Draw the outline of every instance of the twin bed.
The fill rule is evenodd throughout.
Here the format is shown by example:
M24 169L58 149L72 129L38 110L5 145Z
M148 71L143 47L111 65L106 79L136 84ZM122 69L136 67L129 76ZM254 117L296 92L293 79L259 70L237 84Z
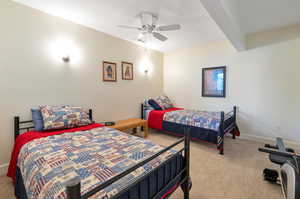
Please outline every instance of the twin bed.
M149 127L160 131L169 134L177 136L184 136L183 132L185 128L190 128L190 136L192 140L201 141L216 144L218 150L221 155L225 154L224 153L224 136L227 134L232 134L233 139L240 134L236 121L237 117L237 108L235 105L230 112L213 112L209 111L189 110L173 107L160 110L154 110L146 101L141 104L141 118L148 120Z
M188 199L191 183L189 170L190 162L190 139L205 141L216 144L220 154L224 154L224 137L225 133L231 133L234 139L239 132L236 122L236 106L229 113L188 110L172 107L161 110L153 110L143 103L141 107L141 117L148 120L148 126L174 135L183 137L173 144L167 147L160 146L148 140L130 135L111 128L92 122L92 110L81 112L75 112L65 117L64 110L48 109L40 111L49 118L43 120L45 126L56 127L66 124L73 128L40 131L34 130L36 126L36 121L21 121L19 117L14 117L14 129L15 143L7 175L13 179L15 186L15 194L18 199L36 199L40 198L47 199L82 199L89 198L106 199L110 198L115 199L161 199L169 197L180 185L184 193L184 199ZM83 118L83 125L72 127L79 121L73 120L77 117ZM173 148L183 143L182 148L176 150ZM59 119L58 123L50 120L54 118ZM75 111L82 110L76 106ZM51 115L56 111L57 115Z
M180 185L183 191L185 199L189 199L190 181L189 166L190 142L188 130L186 129L185 137L179 140L175 143L167 147L163 147L145 139L126 134L117 130L105 127L100 124L92 123L88 125L67 129L41 132L33 130L32 121L20 121L19 117L14 117L15 137L15 144L9 168L7 175L13 179L15 183L15 194L18 199L29 199L42 198L47 199L58 198L79 199L90 198L105 199L109 198L124 199L134 199L165 198L172 194ZM182 148L178 150L173 149L182 143ZM90 109L89 114L90 119L92 122L92 112ZM21 134L21 130L26 132Z

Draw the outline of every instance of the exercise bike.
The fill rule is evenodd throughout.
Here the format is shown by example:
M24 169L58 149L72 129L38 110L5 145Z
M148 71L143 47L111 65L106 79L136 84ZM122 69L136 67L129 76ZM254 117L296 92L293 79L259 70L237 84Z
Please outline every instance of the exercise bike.
M259 148L259 151L262 152L269 153L269 158L271 162L280 165L280 171L278 171L266 168L263 172L264 180L268 181L272 183L276 183L281 185L283 193L285 199L300 199L300 156L297 155L294 150L290 148L286 148L281 138L276 138L276 145L265 144L264 148Z

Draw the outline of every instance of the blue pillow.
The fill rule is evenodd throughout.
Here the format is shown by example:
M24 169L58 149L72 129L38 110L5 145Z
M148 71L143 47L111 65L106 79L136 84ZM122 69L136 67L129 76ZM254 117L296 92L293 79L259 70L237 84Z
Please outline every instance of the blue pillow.
M156 101L152 99L151 99L149 100L148 101L149 105L156 110L162 110L162 108L158 105Z
M41 111L40 109L31 109L32 115L32 117L34 125L36 131L43 131L44 129L44 123Z

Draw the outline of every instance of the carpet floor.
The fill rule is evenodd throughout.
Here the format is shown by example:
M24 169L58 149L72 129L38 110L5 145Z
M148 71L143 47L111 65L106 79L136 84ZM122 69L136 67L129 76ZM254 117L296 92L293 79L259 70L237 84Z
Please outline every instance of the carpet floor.
M190 195L190 199L267 199L279 199L283 198L280 186L271 184L262 180L262 170L266 167L275 168L268 160L266 154L260 153L257 150L259 146L263 146L263 143L259 142L241 139L237 138L235 141L229 137L225 139L225 155L223 156L219 155L214 145L204 143L192 142L191 145L191 174L193 185ZM10 179L4 176L0 177L0 198L10 199L14 199L14 188ZM167 135L151 130L150 134L148 139L165 146L171 144L179 138ZM174 199L183 199L183 194L180 188L169 198Z

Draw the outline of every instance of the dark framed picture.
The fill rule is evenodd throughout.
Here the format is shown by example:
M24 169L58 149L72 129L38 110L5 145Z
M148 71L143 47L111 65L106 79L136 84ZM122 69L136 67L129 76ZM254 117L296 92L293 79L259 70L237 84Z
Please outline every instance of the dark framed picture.
M122 79L125 80L133 80L133 64L128 62L122 62Z
M226 66L220 66L222 67L218 67L204 68L202 70L202 96L205 97L225 97L226 95Z
M116 63L104 61L103 64L103 81L112 82L116 82L117 80L117 67Z

